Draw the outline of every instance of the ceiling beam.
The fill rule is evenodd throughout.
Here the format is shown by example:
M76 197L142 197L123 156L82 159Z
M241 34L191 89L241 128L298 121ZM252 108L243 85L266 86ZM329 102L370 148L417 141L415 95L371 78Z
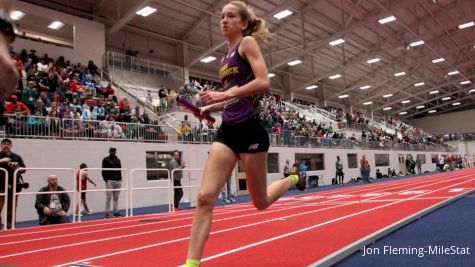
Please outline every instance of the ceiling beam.
M203 23L208 19L208 16L206 16L202 14L199 15L200 18L195 21L191 24L192 26L187 29L181 36L181 39L186 40L188 39L190 35L196 31L201 25ZM223 4L227 2L227 0L218 0L214 2L208 9L212 11L213 13L220 8Z
M131 9L123 16L111 26L107 33L108 36L117 32L123 28L126 25L136 16L137 16L136 12L141 9L148 5L153 1L151 0L142 0Z

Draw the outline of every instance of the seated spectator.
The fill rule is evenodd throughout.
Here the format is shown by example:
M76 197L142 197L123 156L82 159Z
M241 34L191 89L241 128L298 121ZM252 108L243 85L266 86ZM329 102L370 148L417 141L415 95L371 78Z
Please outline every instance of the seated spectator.
M378 168L376 171L376 178L379 179L383 177L383 175L379 170Z
M86 101L86 103L83 106L81 117L82 120L91 120L92 118L92 114L89 106Z
M115 90L112 86L111 83L108 83L107 87L104 90L104 97L107 98L110 96L114 98L115 98ZM114 100L117 101L117 99Z
M36 105L35 110L39 110L40 112L40 116L47 116L48 112L47 113L47 109L44 105L44 102L40 99L39 98L36 102Z
M49 107L51 106L51 102L47 96L46 92L40 92L38 100L41 100L43 102L43 106L45 107Z
M100 100L99 100L97 105L94 108L92 112L92 118L95 120L101 120L101 121L105 119L105 109L102 101Z
M70 109L69 105L67 101L64 101L62 105L59 109L59 117L62 118L67 118L69 117Z
M103 96L104 94L104 88L101 82L101 78L98 76L96 76L95 79L95 85L94 89L95 89L94 93L95 93L93 97Z
M69 222L69 218L67 216L67 212L70 206L70 199L67 193L53 193L51 194L38 194L36 197L35 207L38 213L39 217L39 224L42 225L65 223ZM65 191L65 189L58 185L58 178L55 174L48 175L48 185L40 189L39 192L44 192Z
M11 102L6 105L5 110L7 114L11 114L30 115L31 113L27 106L23 103L20 101L18 101L18 97L16 95L12 95L11 98Z

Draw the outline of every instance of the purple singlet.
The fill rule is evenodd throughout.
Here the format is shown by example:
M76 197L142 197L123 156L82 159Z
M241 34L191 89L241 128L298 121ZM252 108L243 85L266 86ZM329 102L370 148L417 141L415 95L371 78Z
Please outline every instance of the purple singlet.
M240 56L238 51L240 44L239 44L222 59L219 74L224 90L227 90L235 86L242 86L255 78L249 62ZM259 101L253 96L249 97L241 97L229 100L226 102L222 118L223 123L232 124L240 123L260 113L260 108Z

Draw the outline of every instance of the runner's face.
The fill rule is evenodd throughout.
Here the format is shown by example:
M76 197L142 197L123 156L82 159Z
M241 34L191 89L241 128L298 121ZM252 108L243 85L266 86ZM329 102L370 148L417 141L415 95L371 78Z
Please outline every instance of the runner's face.
M239 7L232 5L227 5L222 9L221 22L221 29L223 33L226 37L232 37L238 35L242 35L242 31L246 29L248 23L242 22L241 16L239 11Z

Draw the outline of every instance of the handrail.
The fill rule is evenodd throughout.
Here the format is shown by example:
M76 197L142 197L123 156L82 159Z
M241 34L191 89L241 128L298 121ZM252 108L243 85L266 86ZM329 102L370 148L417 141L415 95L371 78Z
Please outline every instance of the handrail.
M77 199L76 190L55 191L43 192L16 192L17 185L16 180L17 175L20 171L35 170L46 170L67 171L71 171L73 175L73 188L77 187L77 182L75 176L75 170L71 168L27 168L19 167L14 172L13 194L12 215L12 229L15 229L16 219L16 196L21 195L34 195L43 194L66 193L73 193L73 196L70 207L75 208ZM73 216L72 221L75 222L75 215L73 211Z
M172 210L171 204L172 202L171 191L170 189L172 185L171 183L170 174L170 170L169 170L165 168L149 168L151 169L143 168L135 168L130 170L130 181L129 185L130 203L129 207L130 209L130 216L133 216L133 191L136 190L140 190L161 189L167 189L168 195L168 211L171 212ZM134 173L140 171L166 171L167 173L167 182L168 186L166 187L156 187L158 186L150 187L133 187Z
M4 230L8 229L7 228L8 220L8 184L9 180L8 171L4 168L0 168L0 171L4 173L5 184L4 187L4 191L2 194L0 191L0 196L3 196L5 200L4 202L3 215L2 217L4 222ZM16 182L15 179L14 182Z

